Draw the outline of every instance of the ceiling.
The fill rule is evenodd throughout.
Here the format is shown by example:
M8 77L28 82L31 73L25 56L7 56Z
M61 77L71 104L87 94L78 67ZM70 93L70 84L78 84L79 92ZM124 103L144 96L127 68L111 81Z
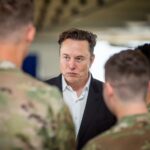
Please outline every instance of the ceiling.
M125 43L135 40L139 40L150 41L150 0L91 0L35 0L35 23L38 32L36 40L37 42L46 41L52 41L50 42L56 41L59 33L66 29L75 27L89 30L97 34L99 39L103 38L103 40L106 40L115 45L116 43L122 45Z

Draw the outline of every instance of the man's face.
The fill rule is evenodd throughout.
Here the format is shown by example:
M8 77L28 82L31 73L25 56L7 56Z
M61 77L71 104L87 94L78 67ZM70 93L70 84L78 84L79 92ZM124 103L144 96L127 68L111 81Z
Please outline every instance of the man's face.
M81 84L84 82L85 82L89 79L88 78L89 69L94 59L94 56L91 56L89 49L89 43L85 40L81 40L83 41L78 40L66 39L62 44L60 48L60 68L61 72L63 75L66 81L69 85L78 84L78 83Z

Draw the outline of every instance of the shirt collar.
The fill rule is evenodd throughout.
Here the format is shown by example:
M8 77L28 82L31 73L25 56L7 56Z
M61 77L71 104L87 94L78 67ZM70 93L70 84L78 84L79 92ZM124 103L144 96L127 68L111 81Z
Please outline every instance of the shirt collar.
M62 76L62 86L63 92L66 88L70 89L71 88L66 82L63 75ZM89 90L89 86L91 81L91 72L88 79L88 80L84 88L82 89L86 90Z
M84 88L84 89L89 90L89 86L91 81L91 74L90 74L87 82Z
M68 85L67 84L65 80L63 74L62 76L62 87L63 91L66 89Z

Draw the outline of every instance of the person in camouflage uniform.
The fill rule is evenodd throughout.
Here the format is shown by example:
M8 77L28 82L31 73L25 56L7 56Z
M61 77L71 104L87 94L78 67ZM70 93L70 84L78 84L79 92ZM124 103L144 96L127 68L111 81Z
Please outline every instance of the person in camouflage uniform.
M143 45L141 45L135 48L135 50L142 52L143 55L144 53L144 57L145 55L148 60L150 64L150 43L146 43ZM150 82L149 84L149 88L147 98L147 104L149 112L150 112ZM150 68L150 65L149 66Z
M103 94L107 105L110 110L117 116L118 121L116 125L109 130L108 130L103 134L98 136L89 142L84 148L84 150L150 150L150 115L148 112L146 105L146 96L147 92L148 82L150 78L150 70L148 60L139 52L131 50L126 50L119 53L115 54L109 58L105 65L105 79L104 90Z
M75 150L75 137L74 128L70 114L67 107L64 104L61 95L57 89L49 86L35 79L29 75L21 71L21 66L24 58L27 52L29 46L34 38L35 31L35 27L33 25L33 0L0 0L0 150L71 150L69 149Z

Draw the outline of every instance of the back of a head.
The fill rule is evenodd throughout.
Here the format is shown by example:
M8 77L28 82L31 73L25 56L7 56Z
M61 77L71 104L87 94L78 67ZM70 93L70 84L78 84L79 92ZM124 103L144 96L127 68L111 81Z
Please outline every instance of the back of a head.
M127 100L132 100L137 98L145 99L148 85L148 82L150 78L150 72L149 63L148 61L140 52L131 50L125 50L111 56L108 60L105 65L105 80L109 82L113 87L115 89L116 93L120 99Z
M90 53L93 54L94 48L96 44L96 40L97 36L91 32L84 30L73 28L74 29L70 29L63 32L59 35L59 37L58 41L59 45L61 45L63 41L67 39L80 40L86 40L89 44Z
M135 50L140 52L148 59L149 63L149 68L150 66L150 43L146 43L142 45L139 45L139 46L135 48ZM147 101L148 107L150 107L149 105L150 103L150 93L148 90ZM148 87L148 89L149 89L149 88Z
M26 25L30 23L33 23L33 0L0 0L0 39L6 38L10 36L12 36L10 35Z

